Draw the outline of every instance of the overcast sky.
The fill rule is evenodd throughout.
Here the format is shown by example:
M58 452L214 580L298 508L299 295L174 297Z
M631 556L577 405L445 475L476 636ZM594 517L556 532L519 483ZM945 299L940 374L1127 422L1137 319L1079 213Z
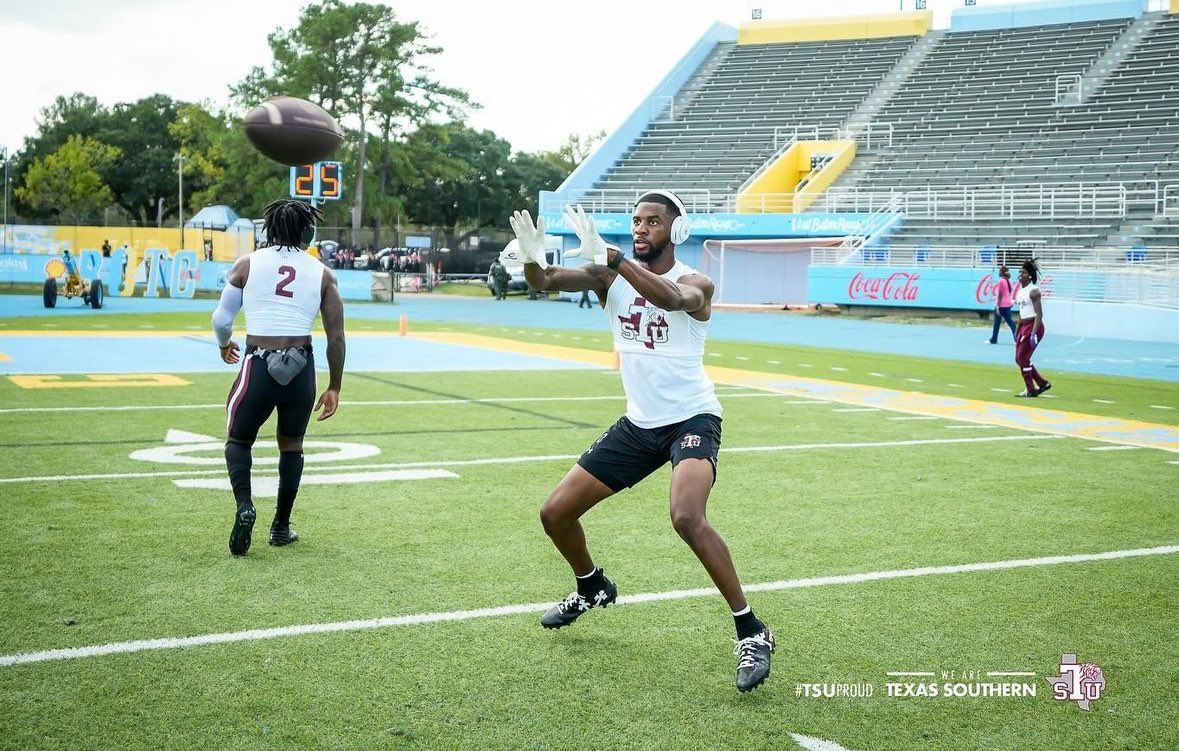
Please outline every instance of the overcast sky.
M484 108L471 114L470 125L491 130L512 143L514 149L532 152L558 148L568 135L615 130L715 21L738 26L758 7L767 19L899 10L902 0L825 0L821 3L775 0L386 0L401 22L417 21L444 52L429 59L437 81L467 90ZM241 80L254 65L271 66L267 35L278 28L294 28L305 0L0 0L0 49L7 63L4 104L0 111L0 145L19 150L25 137L35 134L38 113L58 96L80 91L108 106L160 92L179 100L228 105L228 87ZM961 6L963 0L928 0L940 26L948 22L950 8ZM911 11L916 0L904 0L904 8ZM979 0L979 5L995 4L1000 0Z

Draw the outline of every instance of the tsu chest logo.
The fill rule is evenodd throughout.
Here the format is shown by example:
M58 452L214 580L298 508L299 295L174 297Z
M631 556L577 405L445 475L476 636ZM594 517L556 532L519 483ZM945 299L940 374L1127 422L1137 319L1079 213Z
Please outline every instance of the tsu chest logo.
M1053 698L1059 701L1075 701L1082 710L1089 711L1091 703L1097 701L1106 688L1106 682L1103 671L1099 666L1092 662L1078 663L1076 654L1062 654L1059 666L1060 676L1046 676L1046 680L1052 684Z
M648 349L654 349L657 344L663 344L669 342L669 328L663 311L657 308L649 307L645 298L636 297L630 308L630 315L619 316L621 338L625 340L640 342Z

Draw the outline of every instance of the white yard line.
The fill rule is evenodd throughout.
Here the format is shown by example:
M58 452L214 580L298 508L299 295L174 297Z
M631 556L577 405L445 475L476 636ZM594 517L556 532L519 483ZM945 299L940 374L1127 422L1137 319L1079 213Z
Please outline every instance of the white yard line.
M940 419L940 418L933 416L896 416L887 418L889 421L930 421Z
M1015 435L960 438L903 440L895 441L795 444L721 448L721 453L736 453L896 447L920 445L936 445L1004 441L1026 441L1060 439L1061 435L1028 433ZM346 470L380 470L494 465L576 460L581 454L561 454L454 460L443 460L391 463L372 462L367 464L307 466L304 472L305 477L316 472L336 472ZM0 478L0 485L36 482L57 482L71 480L109 480L159 477L170 478L225 474L225 469L198 470L194 469L179 469L170 471L32 476L7 478Z
M877 408L867 407L846 407L844 408L837 408L832 410L833 412L842 413L876 412L881 411Z
M620 401L626 399L622 393L615 395L554 397L516 397L465 399L417 399L395 400L341 401L339 406L453 406L510 403L537 403L603 401ZM78 406L15 408L0 409L0 414L92 412L103 412L225 409L225 402L202 404L95 406ZM776 392L760 391L743 394L719 394L725 398L741 396L745 397L780 398L785 403L822 403L815 400L805 400L789 401L789 396ZM617 377L616 373L607 370L606 375ZM748 388L739 386L733 388Z
M1088 448L1089 451L1114 451L1137 450L1142 448L1138 446L1122 445L1110 445L1108 446L1101 446Z
M808 751L854 751L835 742L815 737L797 733L789 732L790 737L802 748Z
M4 655L0 656L0 667L156 650L195 647L315 634L356 631L538 613L545 612L552 602L508 605L466 610L414 614L390 617L266 628L183 637L169 637ZM980 572L1112 560L1179 553L1179 545L1080 554L926 567L775 581L748 585L745 591L766 592L861 583L906 578ZM617 603L623 605L716 596L718 591L712 587L637 594L619 597Z

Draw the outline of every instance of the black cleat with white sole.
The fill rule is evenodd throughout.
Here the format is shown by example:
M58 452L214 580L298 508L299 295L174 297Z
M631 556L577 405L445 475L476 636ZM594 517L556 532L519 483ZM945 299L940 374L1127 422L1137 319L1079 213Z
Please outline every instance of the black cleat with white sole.
M753 690L764 682L770 674L771 664L771 655L775 648L774 636L769 629L765 628L760 632L747 638L738 640L734 651L738 658L736 682L739 691L746 692Z
M571 624L585 612L594 607L606 607L617 600L617 587L613 581L603 576L604 586L588 598L577 592L573 592L563 600L548 610L541 619L541 625L547 629L557 629Z
M281 547L296 542L299 538L298 533L291 529L289 525L278 526L273 524L270 530L268 542L270 546Z
M252 505L239 508L235 516L229 543L229 549L232 555L239 556L245 556L249 549L251 544L252 529L256 519L256 511Z

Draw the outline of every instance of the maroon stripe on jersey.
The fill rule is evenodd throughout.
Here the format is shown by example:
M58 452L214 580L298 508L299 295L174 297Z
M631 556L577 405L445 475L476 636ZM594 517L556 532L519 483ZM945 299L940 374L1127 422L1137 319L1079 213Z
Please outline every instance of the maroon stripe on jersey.
M241 370L234 384L227 402L227 431L232 433L232 427L237 410L241 403L248 388L251 367L254 359L253 354L247 354Z

